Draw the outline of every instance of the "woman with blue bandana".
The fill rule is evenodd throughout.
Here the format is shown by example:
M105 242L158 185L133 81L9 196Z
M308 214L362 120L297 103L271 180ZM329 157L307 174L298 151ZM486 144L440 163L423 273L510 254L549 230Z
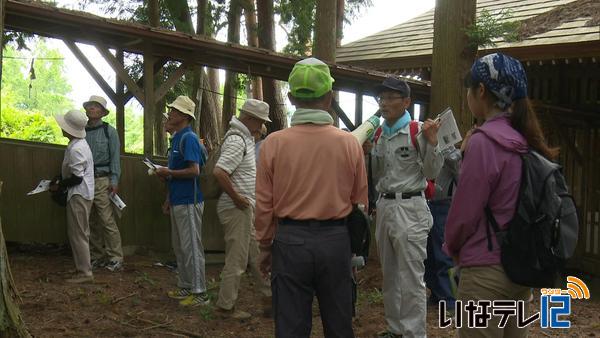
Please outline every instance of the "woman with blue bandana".
M524 302L524 318L528 317L528 301L531 289L511 282L501 266L499 245L495 245L489 250L486 232L487 222L484 209L489 206L501 229L505 229L514 215L519 191L522 167L521 155L531 148L550 159L557 157L557 149L548 148L536 115L527 96L527 80L525 70L518 60L500 53L494 53L476 60L465 79L468 105L473 115L484 123L474 130L465 149L460 178L448 216L445 232L445 250L461 268L461 277L456 299L463 301L463 309L469 300L478 301L510 300ZM462 327L458 329L459 337L527 337L527 329L518 327L515 313L503 327L499 327L501 316L491 316L490 320L479 328L468 322L468 315L463 310Z

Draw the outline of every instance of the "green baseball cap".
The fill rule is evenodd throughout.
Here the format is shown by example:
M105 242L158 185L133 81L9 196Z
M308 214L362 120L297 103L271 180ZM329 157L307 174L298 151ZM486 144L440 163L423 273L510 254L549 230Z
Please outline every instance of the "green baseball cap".
M331 77L329 67L324 63L318 59L311 57L297 62L290 73L288 81L292 97L308 99L318 98L324 95L328 92L332 90L332 85L335 80Z

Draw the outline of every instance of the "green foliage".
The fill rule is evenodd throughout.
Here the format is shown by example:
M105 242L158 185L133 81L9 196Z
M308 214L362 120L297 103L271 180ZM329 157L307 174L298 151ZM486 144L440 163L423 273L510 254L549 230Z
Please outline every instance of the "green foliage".
M301 56L305 56L309 54L313 43L315 18L316 0L277 0L275 3L275 13L280 16L280 22L288 37L288 44L284 47L283 52L289 54ZM357 17L361 9L372 6L372 0L345 0L344 22L349 23L353 19ZM336 21L336 18L331 19ZM337 33L342 35L342 32Z
M47 116L52 116L57 113L64 113L74 105L68 97L72 89L65 75L65 69L63 57L57 49L50 49L44 39L36 39L29 44L32 49L31 53L17 50L8 45L4 52L2 90L10 93L16 107L23 110L40 112ZM30 78L32 61L28 58L33 57L33 68L35 79Z
M62 136L62 132L52 117L46 116L38 112L29 112L17 109L4 103L9 100L5 95L3 90L2 97L2 124L0 127L0 137L34 141L48 143L63 144L67 144L67 139Z
M315 18L316 0L280 0L275 5L275 13L280 15L280 21L285 28L288 38L288 44L284 47L283 52L288 54L304 56L308 54L311 48Z
M510 42L517 41L520 27L520 22L516 21L509 21L512 17L512 13L510 10L502 9L497 14L493 14L483 8L475 23L464 30L468 37L470 47L475 50L487 47L496 46L494 40L498 38L503 38L505 41Z

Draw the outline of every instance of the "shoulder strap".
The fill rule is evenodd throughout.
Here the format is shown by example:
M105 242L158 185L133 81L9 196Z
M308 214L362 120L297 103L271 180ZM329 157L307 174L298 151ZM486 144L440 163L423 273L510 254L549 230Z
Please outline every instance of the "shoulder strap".
M409 124L409 130L411 141L414 147L419 151L419 147L417 139L417 135L419 127L419 122L414 120L411 120Z
M499 233L500 229L499 225L496 220L489 205L486 205L485 209L484 209L488 223L487 221L486 231L487 241L488 251L492 251L493 246L492 243L490 228L491 227L494 232L495 233Z
M373 143L376 144L377 144L378 141L382 134L383 130L381 126L379 126L376 130L373 137Z

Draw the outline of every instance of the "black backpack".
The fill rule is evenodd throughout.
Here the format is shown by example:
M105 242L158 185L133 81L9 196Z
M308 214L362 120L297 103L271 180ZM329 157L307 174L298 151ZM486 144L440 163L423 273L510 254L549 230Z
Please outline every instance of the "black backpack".
M550 161L532 149L528 153L521 155L522 161L522 176L515 214L505 230L501 232L489 206L485 207L485 212L492 229L496 232L497 239L501 249L501 259L502 265L509 279L515 283L529 287L542 288L554 287L567 259L573 255L578 240L578 218L574 200L568 192L568 188L560 166ZM489 225L487 231L488 250L492 251L492 242Z

